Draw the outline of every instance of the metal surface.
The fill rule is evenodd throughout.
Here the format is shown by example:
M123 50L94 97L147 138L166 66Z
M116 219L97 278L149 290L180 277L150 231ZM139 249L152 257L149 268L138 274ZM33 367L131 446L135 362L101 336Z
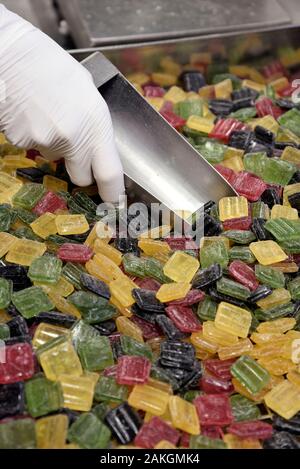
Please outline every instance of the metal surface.
M262 28L266 29L291 22L291 18L276 0L231 0L226 2L221 0L123 0L57 0L61 10L69 24L71 32L77 47L85 47L103 45L155 40L166 38L175 38L193 36L200 34Z
M235 195L234 191L216 170L194 150L192 146L159 115L130 84L121 74L115 75L115 69L102 54L97 53L86 59L83 63L93 75L94 81L108 105L112 116L117 146L121 157L125 173L128 178L127 189L132 199L133 192L139 201L148 203L155 201L161 202L172 211L182 210L194 213L206 202L211 199L217 200L225 196ZM103 76L114 77L103 85Z

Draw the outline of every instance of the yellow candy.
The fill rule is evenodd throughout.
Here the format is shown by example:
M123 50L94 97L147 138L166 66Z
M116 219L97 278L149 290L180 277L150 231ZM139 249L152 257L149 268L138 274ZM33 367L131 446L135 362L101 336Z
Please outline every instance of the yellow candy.
M248 216L248 203L246 197L223 197L219 202L219 212L220 220L223 221L234 218L244 217Z
M138 341L144 343L143 334L140 328L126 317L124 316L119 316L116 320L116 324L118 332L119 332L123 335L129 336Z
M253 81L261 84L265 84L266 81L264 76L256 69L251 67L250 69L249 67L249 79Z
M252 316L250 312L246 310L241 308L225 302L221 302L218 306L217 312L214 323L217 329L239 337L246 338L248 335L252 320Z
M213 120L207 118L194 115L189 117L186 123L186 126L191 129L194 130L208 134L212 131L214 127L214 123Z
M240 156L242 158L245 152L243 151L245 150L235 148L233 147L227 147L227 148L224 155L224 160L227 160L231 158L236 156Z
M263 357L258 360L258 363L266 369L272 374L275 376L279 376L284 375L295 368L296 367L294 363L290 360L285 358L279 357Z
M40 237L44 239L48 238L51 235L53 235L57 233L56 222L55 224L56 217L54 214L50 213L46 213L37 218L32 224L31 222L30 226L35 234Z
M81 315L80 313L74 305L69 302L63 297L58 294L54 291L53 290L49 292L47 292L47 293L49 297L55 306L57 310L64 314L66 314L74 316L78 318L79 319L81 319Z
M263 345L267 343L273 343L277 341L279 339L283 339L284 337L282 333L273 332L269 332L263 333L254 332L250 337L250 338L254 343L259 345Z
M113 261L115 264L119 266L122 262L122 253L112 246L110 245L106 242L100 239L96 239L94 243L93 248L94 252L98 254L98 253L102 254Z
M160 111L165 102L164 98L160 97L147 97L146 99L149 104L157 111Z
M172 423L174 427L193 435L198 435L200 432L200 425L198 415L195 406L187 401L183 399L178 396L171 396L169 400L169 408L172 420Z
M229 168L236 172L239 172L244 170L245 169L242 157L238 155L234 156L232 156L232 157L226 160L221 162L221 165L225 167Z
M286 146L281 155L281 159L287 161L288 161L297 165L300 165L300 150L294 147L290 146Z
M162 415L166 412L168 403L171 398L169 394L159 389L152 387L148 385L136 385L130 394L128 399L128 403L135 408L149 412L154 415L158 416Z
M151 239L144 238L139 240L138 245L141 250L148 256L154 257L162 262L166 262L169 258L171 252L172 252L167 242L162 241L158 241L153 239Z
M163 270L165 275L176 282L182 282L189 283L192 279L199 268L200 265L197 259L187 254L180 251L176 251L170 258L164 266Z
M214 341L210 341L210 340L203 336L203 331L198 331L200 332L196 332L192 333L190 338L191 342L194 346L196 349L196 354L198 350L199 351L208 352L206 353L215 354L218 350L218 346Z
M3 324L11 320L12 319L10 315L4 310L0 310L0 324Z
M186 99L186 93L180 88L176 86L172 86L167 92L164 96L164 99L173 103L174 104L175 104Z
M226 100L231 98L231 94L233 90L232 82L230 79L226 79L220 82L215 85L215 93L216 99L224 99Z
M287 219L294 220L298 219L298 211L295 209L287 206L281 205L275 205L272 207L271 214L271 218L274 219L279 218L283 218Z
M35 162L21 154L17 155L6 155L2 160L3 164L5 168L8 168L14 171L18 168L34 168L37 166Z
M225 332L219 329L215 326L214 322L211 321L207 321L203 323L203 327L202 331L203 333L203 337L209 340L210 341L215 343L220 346L230 346L238 343L238 338L237 336L227 332Z
M266 87L264 84L258 83L254 81L246 79L242 81L242 87L250 88L256 91L261 92L265 92ZM249 68L248 71L250 70Z
M131 306L135 303L135 299L133 298L132 293L133 288L138 288L127 276L123 275L115 280L111 281L109 285L111 294L125 307Z
M169 224L165 224L160 226L152 228L141 233L138 237L139 240L144 238L149 239L154 239L163 238L167 237L170 233L173 227Z
M43 179L43 185L47 191L57 192L62 191L68 192L68 184L67 182L50 175L45 175Z
M70 340L66 339L60 342L54 346L41 352L39 356L39 360L45 374L48 379L53 380L57 380L59 376L64 374L67 375L78 377L82 375L82 369L80 361L74 348Z
M36 433L37 449L63 449L66 443L68 426L69 424L67 415L59 414L42 418L36 421Z
M157 389L159 389L171 395L173 394L173 390L171 385L167 383L151 378L149 378L147 382L148 385Z
M274 290L273 291L269 296L258 301L257 300L257 304L261 309L265 310L277 307L277 306L288 303L291 299L291 296L289 291L283 288L279 288Z
M235 345L224 347L220 347L218 350L218 355L220 359L221 360L225 360L237 357L240 357L241 355L248 354L253 349L253 345L250 340L247 338L242 340L241 340Z
M285 142L289 141L296 144L300 144L300 137L299 137L287 128L279 128L278 131L278 133L276 137L276 141L279 142Z
M124 274L120 268L109 258L102 254L99 253L94 256L92 260L88 261L85 265L86 269L90 274L107 283L109 283L114 280L124 277Z
M157 84L163 87L166 87L171 86L176 84L177 80L177 76L173 74L167 73L157 72L159 73L152 73L151 78L152 81Z
M19 239L14 236L8 233L4 232L0 232L0 258L4 257L5 254L11 249L14 244L14 243Z
M299 390L300 390L300 375L299 371L293 370L288 372L287 377L288 381L294 384L294 385L298 386Z
M14 177L7 174L3 172L0 172L0 196L5 196L5 194L9 194L13 192L15 193L10 195L13 196L21 187L23 185L21 181Z
M216 242L222 242L225 246L225 247L228 251L230 248L230 240L227 238L223 236L212 236L210 237L205 237L201 238L200 243L200 248L206 247Z
M165 72L173 74L178 76L180 74L181 70L181 65L175 62L172 57L168 56L166 56L162 58L160 62L160 66Z
M94 226L88 236L84 243L86 245L92 248L96 239L100 239L104 242L108 243L111 239L113 235L113 231L112 228L100 221L98 221Z
M289 82L287 78L285 77L280 77L270 82L270 86L272 86L275 91L279 91L283 89L288 87L289 86Z
M37 348L45 344L49 341L51 340L59 337L68 335L68 329L58 326L52 324L44 323L40 323L37 327L34 334L33 341L32 339L33 346Z
M59 281L55 285L45 284L38 282L34 282L34 285L39 286L47 293L52 293L59 296L66 297L67 297L72 294L74 290L74 286L68 281L63 277L60 277Z
M185 297L191 288L191 284L189 283L182 282L178 283L175 283L163 284L159 289L156 294L156 297L159 301L164 302L168 302L180 299Z
M88 375L78 376L67 374L62 374L58 376L58 380L61 384L63 392L64 402L64 407L74 410L85 412L88 412L92 407L95 384L96 384L94 377Z
M265 265L271 265L271 264L283 261L288 257L278 244L275 241L269 240L265 241L253 242L248 246L260 264Z
M177 447L173 444L166 440L161 440L159 443L154 446L154 449L177 449Z
M245 65L230 65L229 68L229 73L236 75L241 78L249 77L251 70L249 66Z
M300 192L300 183L295 183L297 184L293 184L285 186L283 192L283 205L286 206L291 207L290 203L289 202L288 197L296 193Z
M11 263L18 264L25 266L30 266L33 260L41 256L45 253L46 249L46 244L38 242L25 239L19 239L14 243L13 243L8 252L6 256L6 261Z
M238 436L228 433L223 436L223 439L229 449L263 449L259 440L254 438L239 438Z
M129 307L125 307L121 304L119 300L113 296L111 296L110 301L111 304L115 306L122 315L129 318L132 316L132 313Z
M127 78L130 82L138 84L142 86L142 85L146 84L149 80L149 75L145 74L147 73L138 72L137 73L133 73L127 76Z
M89 229L89 225L84 215L58 215L55 220L57 231L59 235L66 235L81 234L86 233Z
M276 386L270 391L266 394L264 399L267 406L282 417L286 419L292 418L300 409L300 389L294 384L287 380L285 380Z
M250 122L250 124L253 129L257 126L262 126L268 130L269 130L275 134L276 136L279 129L279 125L277 121L275 120L273 116L269 115L268 115L261 118L255 119L254 118L251 124Z

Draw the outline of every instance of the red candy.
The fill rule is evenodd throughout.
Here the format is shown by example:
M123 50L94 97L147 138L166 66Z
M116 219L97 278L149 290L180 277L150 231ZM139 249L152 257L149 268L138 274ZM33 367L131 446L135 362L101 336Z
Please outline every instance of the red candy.
M165 440L171 443L176 446L180 437L180 433L165 422L165 421L158 417L154 417L148 422L143 424L134 440L135 445L142 448L151 449L155 447L160 441Z
M223 380L231 380L231 373L230 371L231 367L235 361L235 359L220 360L218 359L209 359L204 361L205 370L213 374L217 377Z
M150 374L151 366L151 362L147 359L143 357L135 356L123 356L119 358L117 367L116 380L118 384L130 385L143 384L147 382L149 378Z
M277 91L278 95L282 97L290 97L296 89L295 85L294 87L291 83L286 87Z
M257 438L262 440L270 438L272 436L273 430L272 425L261 421L250 421L246 422L237 422L230 425L227 429L228 432L237 436L241 438Z
M145 279L139 278L135 278L134 281L138 287L142 288L143 289L154 291L158 291L159 287L160 289L161 284L155 280L150 278L143 278Z
M117 365L113 365L103 370L101 374L102 376L111 377L115 377L117 372Z
M234 188L240 196L246 197L250 202L254 202L258 200L264 191L266 190L267 186L260 178L249 173L245 171L239 173L236 177L232 184Z
M232 384L231 381L223 380L214 376L209 374L206 374L201 378L200 383L200 389L206 393L208 394L225 393L229 393L233 392L234 389Z
M201 425L213 425L222 426L229 425L233 420L233 414L232 416L230 401L228 395L224 394L210 394L197 397L193 402L197 410Z
M33 211L36 215L40 216L47 212L54 213L58 210L67 210L67 206L65 201L54 193L50 191L51 192L47 192L37 204L33 210Z
M166 308L166 313L168 317L172 320L178 329L182 332L190 333L195 332L201 330L201 325L200 323L191 309L187 307L178 305L179 306L175 306L171 305Z
M68 243L64 243L59 249L57 253L58 258L65 262L70 262L85 263L89 261L93 255L93 251L88 246L84 245Z
M26 380L30 378L34 375L34 357L31 345L27 343L16 343L18 344L10 345L5 347L5 359L3 364L0 360L0 384L8 384Z
M138 317L139 316L132 316L130 319L133 323L137 325L142 331L144 340L149 340L158 337L160 337L162 334L158 327L154 324L148 322L143 319Z
M189 291L185 298L177 300L175 300L169 303L168 302L169 306L174 305L174 306L178 305L185 306L190 306L203 300L205 296L205 293L199 290L194 289Z
M217 426L205 426L201 425L201 434L210 438L215 439L222 439L223 437L223 433L221 428Z
M165 90L159 86L145 85L143 88L145 97L163 97L165 93Z
M177 115L172 111L168 111L165 110L161 111L161 114L169 123L171 125L176 129L179 129L185 125L186 121Z
M263 97L256 102L255 106L259 117L263 117L269 115L273 116L275 120L276 119L281 116L283 112L278 106L274 105L272 100L271 99L267 97Z
M266 65L262 68L262 73L265 77L270 79L271 78L275 79L277 77L285 76L286 74L286 70L280 61L277 60L270 63Z
M238 260L234 260L230 265L228 270L231 277L235 279L238 282L247 287L252 291L254 291L258 288L259 284L251 267L244 263L244 262Z
M233 185L235 180L237 176L235 172L231 169L221 165L222 164L216 164L214 167L229 183Z
M199 247L192 239L184 237L169 237L164 239L172 250L193 250L198 251Z
M210 138L216 138L214 139L222 140L224 143L228 143L229 141L230 136L233 131L242 130L247 130L248 126L237 120L232 118L228 118L226 119L219 119L215 125L212 131L209 135Z
M233 230L249 230L252 224L252 217L250 216L246 216L248 217L243 217L234 219L230 219L223 222L223 225L224 231Z

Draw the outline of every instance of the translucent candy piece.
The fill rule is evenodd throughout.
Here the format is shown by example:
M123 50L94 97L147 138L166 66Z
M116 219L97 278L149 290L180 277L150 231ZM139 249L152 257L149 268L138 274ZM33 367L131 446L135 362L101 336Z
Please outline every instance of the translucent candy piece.
M252 269L245 263L241 261L234 261L230 264L229 269L229 273L235 280L248 288L252 291L254 291L258 288L259 284Z
M55 284L58 282L61 274L62 266L62 262L54 256L44 256L34 259L29 268L28 275L32 282L36 281L44 283Z
M223 221L234 218L244 217L248 216L248 203L246 197L223 197L219 202L219 208L220 220Z
M294 183L296 184L287 185L284 187L283 194L283 205L286 206L291 207L290 203L288 198L294 194L300 192L300 183Z
M293 417L300 409L300 396L299 387L287 380L285 380L278 384L265 395L264 400L266 405L272 410L278 414L285 419L289 419Z
M2 423L0 427L0 445L1 449L36 449L36 440L35 423L33 419L24 417L26 418L15 419L11 419L7 421Z
M276 307L290 302L291 298L290 292L287 290L283 288L280 288L273 290L272 294L267 296L267 297L258 301L257 300L257 304L261 309L265 310L273 308L277 308Z
M203 246L200 250L200 261L202 269L209 268L215 264L219 264L222 268L226 267L229 261L228 251L224 242L222 241L215 241L207 246ZM197 278L198 273L195 277Z
M257 438L261 440L267 439L271 437L273 432L273 429L271 425L265 422L259 421L253 421L251 422L235 422L231 424L228 428L229 433L236 435L239 437L246 438L252 437L253 438Z
M84 243L86 245L92 248L94 243L96 239L100 239L108 243L111 239L113 234L113 232L112 228L108 225L107 225L100 221L98 221L94 226L90 232Z
M170 443L166 440L162 440L154 446L154 449L176 449L176 446L171 443Z
M54 284L39 282L35 281L34 284L36 286L40 286L47 294L50 293L58 295L63 297L67 297L72 294L74 290L74 286L68 281L63 277L61 276L58 281L58 282Z
M144 238L146 239L140 239L138 243L138 247L148 256L154 257L162 262L166 262L168 259L172 251L171 250L167 242L150 239Z
M289 257L285 253L276 242L271 240L264 241L254 242L249 245L250 249L260 264L264 265L268 265L283 261Z
M255 267L255 275L258 280L262 283L272 288L281 288L285 286L285 277L283 273L271 267L264 266L257 264Z
M172 86L167 92L164 96L164 98L166 101L170 101L174 104L175 104L186 99L186 93L180 88L176 86Z
M274 376L281 376L286 374L291 371L295 368L295 364L290 360L286 358L280 357L263 357L258 359L258 363L262 366L267 370Z
M66 299L62 296L61 296L55 291L49 291L51 292L47 292L50 299L54 305L57 310L64 314L69 315L76 317L80 319L81 315L77 308Z
M227 395L215 394L211 394L207 395L203 395L198 397L194 400L194 404L197 410L200 422L202 426L217 425L223 426L231 424L233 420L233 416L231 411L231 407L229 398Z
M22 316L28 319L33 317L37 315L42 312L50 311L54 306L53 304L43 290L39 287L34 286L17 292L13 293L12 297L12 301L14 305L18 310Z
M199 267L199 262L193 257L180 251L176 251L167 262L164 266L163 270L165 275L171 279L176 282L190 282L197 271Z
M173 428L161 418L157 417L152 417L149 422L143 424L138 433L135 439L135 444L140 447L149 449L154 448L164 439L168 445L172 444L175 449L180 436L180 433Z
M68 190L68 184L67 182L50 175L45 175L43 179L43 185L44 187L47 191L58 192L62 191L67 192Z
M259 393L269 382L270 378L268 371L261 366L254 360L248 356L245 355L241 357L232 365L231 370L232 375L244 385L250 393L255 394Z
M81 234L86 233L89 229L89 225L84 215L58 215L55 220L56 226L57 231L59 235L70 235Z
M288 283L288 289L293 300L300 300L300 277L296 277L295 279Z
M132 407L152 413L154 415L163 415L166 411L170 396L169 394L156 388L146 385L135 385L128 398L128 402Z
M120 268L109 258L101 254L96 254L93 259L87 262L85 266L88 273L105 282L105 283L109 283L119 278L123 278L124 274Z
M4 232L0 232L0 258L4 257L5 254L11 249L13 245L13 244L19 239L14 236L8 233Z
M166 312L168 316L174 323L179 330L183 332L190 333L195 332L201 329L201 326L192 309L188 307L177 305L170 305L166 308Z
M121 265L122 261L122 253L106 242L100 239L96 239L93 246L93 250L96 254L99 253L105 256L110 259L117 265Z
M68 434L68 440L72 443L77 443L81 448L86 449L100 449L107 448L111 437L111 433L108 427L97 418L94 414L90 413L84 413L78 418L74 422L69 429Z
M6 256L6 261L10 263L23 265L24 266L30 266L33 260L41 256L45 253L46 249L46 244L38 242L25 239L19 239L14 243L12 244Z
M188 128L208 135L212 132L214 128L214 124L212 120L205 117L195 116L190 116L187 121L186 125Z
M37 348L56 338L68 335L68 329L58 326L52 324L44 323L40 323L37 327L34 334L32 341L33 346Z
M275 205L272 207L271 214L271 219L282 218L288 219L291 220L297 220L298 218L298 212L297 210L287 206L279 205Z
M181 299L186 297L191 288L191 284L189 283L181 282L179 283L175 283L163 284L159 289L156 294L156 297L160 302L165 303Z
M278 242L287 240L299 239L300 231L300 220L291 220L279 218L278 219L268 220L265 225L265 228L275 237Z
M216 328L215 323L211 321L207 321L203 323L203 337L216 344L219 346L230 346L238 343L238 336L232 334L224 331L220 329Z
M18 343L6 346L4 351L5 355L0 363L0 384L8 384L26 380L32 377L34 373L34 360L32 348L30 344L26 343Z
M68 419L67 415L64 415L55 415L42 418L36 421L36 431L37 449L63 449L65 445L67 437L68 423Z
M186 401L178 396L171 396L169 400L169 408L172 420L173 427L186 432L192 435L198 435L200 432L200 426L199 419L197 414L196 407L192 404Z
M64 407L75 410L83 412L87 412L91 409L93 401L94 392L95 384L94 379L87 375L81 376L76 376L69 374L60 374L57 379L60 383L62 387L63 395Z
M8 307L10 305L12 292L13 284L10 280L6 280L5 278L0 278L0 309L4 309Z
M93 256L93 252L88 246L69 243L65 243L58 249L57 256L60 259L65 262L72 262L85 263L89 261Z
M218 355L221 360L231 359L232 358L239 357L242 355L246 354L252 350L253 346L252 342L248 339L243 339L245 340L241 340L235 345L224 347L219 347L218 351Z
M111 281L109 286L110 286L111 295L117 298L120 303L125 307L129 307L135 303L135 301L132 295L132 290L137 287L136 286L129 278L124 275L121 278L121 276L115 280Z
M17 207L19 207L30 210L34 208L34 207L45 193L45 188L40 184L32 183L24 184L17 193L13 196L13 204Z
M120 316L116 319L116 323L117 329L120 333L129 337L131 337L139 342L144 343L142 330L135 324L126 317L124 316Z
M145 384L149 379L151 366L151 362L146 358L142 357L128 356L123 356L118 359L117 372L116 379L117 383L127 385L133 386L139 384Z
M82 376L82 368L78 357L70 341L66 338L60 338L54 343L46 344L45 347L40 349L39 358L40 363L47 378L53 380L58 380L60 375L67 375L77 377Z
M222 277L221 279L217 281L216 285L217 287L217 291L222 294L245 301L251 296L251 292L248 288L244 286L239 283L225 277Z
M217 352L218 348L218 344L215 342L204 337L202 331L199 332L193 333L192 332L191 338L191 342L194 346L196 349L196 354L198 350L198 349L209 353L214 354Z
M233 394L230 398L232 413L234 417L234 421L238 422L239 421L249 421L258 419L261 415L259 408L255 403L244 396L237 394Z
M223 439L229 449L263 449L259 440L255 438L240 438L230 433L226 433L223 437Z
M65 201L54 193L52 192L47 192L40 200L35 207L33 211L35 215L40 216L47 212L50 213L54 213L58 210L68 210L67 205Z
M26 382L25 387L26 406L30 415L35 418L39 417L58 410L62 407L63 403L62 389L59 383L51 381L43 377L36 376L32 379Z

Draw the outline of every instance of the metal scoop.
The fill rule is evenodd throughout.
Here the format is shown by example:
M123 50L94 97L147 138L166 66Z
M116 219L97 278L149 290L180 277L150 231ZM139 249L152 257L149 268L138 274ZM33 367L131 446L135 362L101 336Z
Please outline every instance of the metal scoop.
M146 203L159 202L171 211L177 213L181 211L193 213L200 209L209 200L218 200L223 197L236 195L235 191L217 171L143 98L110 61L105 58L103 54L98 52L85 59L82 63L92 74L95 84L106 101L111 113L114 129L116 142L122 162L126 178L126 188L129 199Z

